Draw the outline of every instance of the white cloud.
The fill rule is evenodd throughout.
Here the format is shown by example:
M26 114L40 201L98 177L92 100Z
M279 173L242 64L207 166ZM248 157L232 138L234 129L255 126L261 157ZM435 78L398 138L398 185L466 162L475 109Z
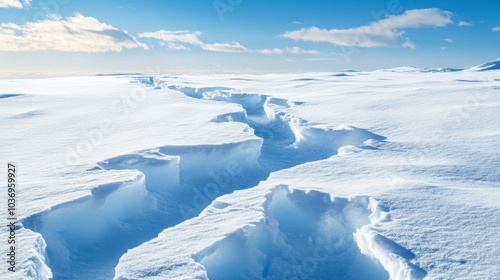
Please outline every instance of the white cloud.
M259 49L254 51L254 52L262 54L276 54L281 55L285 53L283 49L275 48L271 49Z
M297 47L286 48L280 49L281 48L265 49L257 49L255 50L249 49L237 42L233 42L229 43L223 43L205 44L201 45L201 48L208 51L220 52L235 53L253 53L266 54L270 55L272 54L281 55L286 53L291 54L321 54L321 52L314 50L304 50Z
M492 31L496 32L500 32L500 27L494 27L493 26Z
M199 37L203 32L195 31L182 30L178 31L162 30L152 32L139 33L139 37L144 38L153 38L168 43L167 46L173 50L183 50L190 49L178 43L181 43L199 46L203 50L215 52L236 53L249 53L272 54L281 55L286 53L291 54L310 54L314 55L321 54L321 52L314 50L304 50L297 47L281 48L257 49L249 49L237 42L221 43L204 43Z
M207 44L201 45L201 48L208 51L218 52L235 53L242 53L249 52L249 50L245 47L239 43L235 42L230 42L232 43L221 43Z
M441 27L452 23L451 17L453 13L435 8L429 9L419 9L406 11L401 15L394 15L365 26L347 29L334 29L328 30L315 27L305 28L293 31L285 32L282 36L289 39L318 42L326 42L337 46L370 48L371 47L398 46L397 45L410 48L415 48L415 45L401 36L405 33L400 29L410 28L433 27Z
M202 33L197 31L194 32L186 30L175 31L163 30L152 32L148 32L140 33L138 37L145 38L154 38L162 41L176 43L183 43L195 45L201 45L204 43L198 38Z
M306 54L317 55L322 53L316 50L304 50L300 48L296 47L287 47L289 48L285 48L281 49L280 48L266 49L262 49L254 50L253 52L257 53L266 54L276 54L281 55L286 53L289 54Z
M91 17L87 17L78 13L73 16L63 19L57 16L52 16L46 20L34 22L28 22L23 25L19 25L12 23L0 24L0 51L22 52L26 51L53 50L71 52L117 52L127 48L136 48L141 47L148 50L147 45L137 41L135 37L110 25L100 22L96 19Z
M459 26L472 26L472 23L464 21L460 21L456 24Z
M0 8L15 8L22 9L23 7L23 3L24 3L25 6L29 6L30 2L30 0L24 0L22 4L22 2L19 0L0 0Z
M300 48L296 47L289 47L291 48L286 48L285 47L284 52L292 54L306 54L317 55L322 53L316 50L304 50Z
M443 39L444 42L450 43L454 43L453 39L447 38Z
M337 60L336 58L330 57L321 57L317 58L312 58L304 59L307 61L330 61Z
M170 42L168 42L167 45L169 49L176 50L189 50L189 48L183 45L178 44Z
M416 49L416 45L413 43L407 40L406 42L405 40L404 44L403 42L401 46L405 48L408 48L413 50Z

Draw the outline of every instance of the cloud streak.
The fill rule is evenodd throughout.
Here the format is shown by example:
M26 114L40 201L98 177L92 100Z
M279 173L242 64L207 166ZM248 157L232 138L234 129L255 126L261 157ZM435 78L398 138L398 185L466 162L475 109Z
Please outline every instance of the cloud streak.
M29 6L30 2L30 0L25 0L22 2L19 0L0 0L0 8L14 8L21 9L23 8L23 4L24 2L24 6Z
M137 41L135 37L110 25L103 23L92 17L87 17L78 13L73 16L63 19L57 16L51 16L46 20L34 22L29 22L23 25L19 25L12 23L0 24L0 51L19 52L50 50L69 52L87 52L91 53L108 52L119 52L125 49L139 48L148 49L147 45Z
M365 26L346 29L321 29L317 27L304 28L287 32L281 35L286 38L296 40L331 43L336 46L370 48L377 47L400 46L410 48L415 48L415 45L406 38L402 37L404 33L403 29L413 28L434 27L442 27L452 23L452 13L435 8L423 9L409 10L400 15L393 15Z
M203 49L209 51L215 52L236 53L246 53L251 51L239 43L235 42L230 42L232 43L223 43L205 44L200 47Z
M145 38L152 38L156 39L170 43L176 43L174 44L182 43L194 45L198 45L198 46L204 43L198 38L202 33L198 31L193 32L188 30L173 31L165 30L160 30L155 32L148 32L140 33L138 37Z
M274 55L291 54L307 54L314 55L321 54L321 52L314 50L306 50L296 47L281 48L259 49L250 49L237 42L231 42L205 43L198 37L203 33L198 31L178 30L180 31L162 30L152 32L146 32L138 34L140 38L151 38L159 40L167 45L169 49L176 50L185 50L189 49L184 44L197 46L204 50L213 52L234 53L256 53L269 55L276 54Z
M472 23L464 21L459 21L457 24L457 26L472 26Z

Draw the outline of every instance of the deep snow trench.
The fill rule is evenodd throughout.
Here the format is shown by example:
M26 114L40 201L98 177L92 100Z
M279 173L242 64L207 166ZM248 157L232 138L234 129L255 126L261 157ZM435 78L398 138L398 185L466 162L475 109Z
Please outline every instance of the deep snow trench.
M263 206L265 218L257 224L239 230L195 255L194 259L206 268L209 279L214 280L249 279L360 279L389 280L389 274L378 261L362 254L355 239L355 232L371 222L369 217L372 213L369 207L369 197L339 198L332 199L328 194L315 191L305 192L298 190L290 192L286 186L279 186L267 197Z
M256 186L273 172L309 162L325 159L337 154L339 147L350 145L365 148L373 148L364 144L368 140L382 140L386 138L363 129L352 127L343 127L336 129L326 129L310 126L306 121L287 113L287 109L300 104L259 94L233 93L224 88L209 88L169 87L195 98L241 104L242 111L217 116L213 122L237 121L248 125L260 139L228 144L189 146L165 146L121 156L103 161L88 172L110 172L121 169L139 170L134 180L98 186L90 196L55 207L49 211L29 217L23 223L26 228L41 233L47 244L48 265L51 269L55 279L111 279L119 259L128 250L156 237L163 230L196 216L217 197L238 190ZM287 219L282 209L288 202L280 198L279 192L269 204L269 212L276 221L253 230L256 235L262 234L262 238L253 241L265 257L280 260L291 258L292 263L296 263L311 250L322 229L305 227L315 232L301 232L302 223L311 223L336 207L347 207L348 201L326 202L319 205L318 212L294 221ZM366 261L354 248L351 235L357 227L343 226L341 235L342 243L326 261L329 265L317 270L318 276L341 270L336 261L339 255L348 254L350 259L359 259L361 267ZM221 275L233 275L225 267L238 267L230 263L218 263L216 258L228 250L233 250L230 239L225 245L199 256L199 261L207 267L212 279L228 279ZM269 227L276 227L279 223L280 240L274 240L268 249L263 247ZM279 265L267 267L262 277L273 277L281 271ZM140 82L160 88L166 85L147 77ZM320 194L305 197L306 200L321 200ZM302 243L305 236L310 236L309 245ZM234 236L235 240L245 236L243 231L241 236ZM290 256L282 255L289 250Z

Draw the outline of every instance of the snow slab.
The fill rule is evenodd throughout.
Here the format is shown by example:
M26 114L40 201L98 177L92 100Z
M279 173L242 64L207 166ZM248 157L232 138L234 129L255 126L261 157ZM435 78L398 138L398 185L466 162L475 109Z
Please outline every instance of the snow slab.
M500 109L500 71L389 71L271 75L130 75L0 81L0 153L6 161L18 163L19 186L18 271L7 275L8 279L429 279L494 279L499 277L500 182L500 123L497 116ZM2 228L1 237L6 238L8 228ZM3 245L0 252L6 256L7 248Z

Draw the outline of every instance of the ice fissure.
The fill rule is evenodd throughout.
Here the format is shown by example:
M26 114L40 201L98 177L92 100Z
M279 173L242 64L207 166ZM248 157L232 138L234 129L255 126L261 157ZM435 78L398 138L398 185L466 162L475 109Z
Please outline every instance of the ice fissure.
M47 245L46 254L54 279L112 279L119 260L127 251L155 238L164 230L196 216L219 196L256 186L273 172L336 155L341 147L349 145L370 149L367 140L384 141L384 137L363 129L350 126L335 128L322 128L288 113L288 109L301 103L271 97L263 94L241 93L225 87L203 88L168 86L155 78L141 77L138 81L158 89L167 88L181 92L192 98L238 104L243 110L216 116L212 121L217 123L224 122L240 122L251 128L257 138L247 141L214 145L178 146L163 146L116 157L99 162L93 172L111 172L124 169L137 171L136 178L129 181L102 185L95 188L92 194L79 200L66 203L25 219L23 223L25 227L41 234ZM297 221L291 221L279 214L296 204L303 204L298 197L304 197L306 204L323 201L327 194L300 194L277 190L266 202L267 223L259 225L251 230L243 230L234 236L235 240L252 238L244 243L254 242L252 250L260 250L258 261L263 271L248 270L248 274L239 276L246 278L258 277L273 279L282 274L284 268L280 264L284 258L291 258L293 264L310 255L322 229L316 221L305 229L312 232L300 232ZM387 275L387 264L374 261L386 255L377 252L371 253L369 244L377 238L361 238L354 234L369 222L369 213L363 218L366 223L340 227L343 249L335 248L326 261L334 266L321 268L313 275L320 276L341 268L334 265L340 253L347 253L352 259L361 258L359 265L366 269L374 268L375 273L383 278ZM236 265L224 261L218 263L219 256L232 248L231 241L224 242L194 257L206 268L210 279L237 279L224 276L235 274L223 267ZM329 201L325 199L318 211L311 213L301 213L304 209L295 210L315 221L323 219L334 209L346 207L358 207L358 202L347 200ZM279 235L270 248L260 247L270 234ZM359 250L354 236L363 241L364 251ZM301 235L312 241L309 245L301 245ZM341 222L351 223L350 218L342 217ZM304 216L303 223L311 222Z

